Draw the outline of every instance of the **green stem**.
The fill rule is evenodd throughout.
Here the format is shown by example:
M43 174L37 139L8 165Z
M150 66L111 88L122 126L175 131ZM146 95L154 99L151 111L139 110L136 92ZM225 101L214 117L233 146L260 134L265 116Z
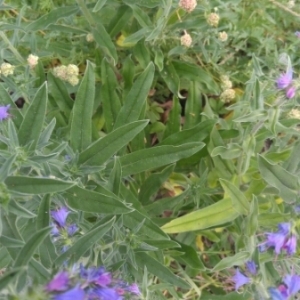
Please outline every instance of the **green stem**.
M18 50L14 47L10 41L4 33L5 32L0 31L0 36L4 42L8 45L8 47L10 50L15 56L22 65L23 63L24 65L25 61L21 55L19 54Z
M89 23L91 27L95 26L95 22L93 17L89 10L88 9L84 2L84 0L77 0L77 3L81 10L83 14Z

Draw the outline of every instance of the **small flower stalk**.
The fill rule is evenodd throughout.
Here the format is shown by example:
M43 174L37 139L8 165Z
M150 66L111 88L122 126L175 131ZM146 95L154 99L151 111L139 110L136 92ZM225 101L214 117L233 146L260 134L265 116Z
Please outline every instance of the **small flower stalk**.
M69 66L62 65L54 68L53 71L54 76L60 78L61 80L69 82L73 87L79 83L79 79L78 77L79 73L79 69L76 65L72 64L67 65Z
M179 3L179 7L186 11L186 12L190 13L195 9L197 5L197 1L195 0L180 0Z

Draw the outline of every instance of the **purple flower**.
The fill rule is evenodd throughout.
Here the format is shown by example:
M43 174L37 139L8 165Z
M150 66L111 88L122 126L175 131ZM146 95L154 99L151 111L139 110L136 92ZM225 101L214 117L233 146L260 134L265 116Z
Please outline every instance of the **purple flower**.
M290 232L291 228L291 224L287 222L283 223L279 223L278 226L279 233L281 233L285 235L286 235Z
M300 38L300 32L298 31L295 32L296 37Z
M275 253L278 254L280 253L285 243L286 236L284 234L280 233L268 233L267 235L267 239L266 243L268 247L274 247Z
M111 288L95 288L90 292L89 297L89 299L93 299L110 300L122 300L123 298L123 297L119 295L115 289Z
M54 220L59 226L60 227L65 227L66 223L66 221L67 217L70 212L68 211L66 207L62 207L56 211L51 211L51 215Z
M293 235L289 237L285 243L283 248L287 251L287 254L291 255L296 253L297 239L295 235Z
M286 73L281 74L279 78L276 81L278 90L279 89L284 89L288 87L292 82L293 72L292 68L289 68Z
M86 269L81 265L80 268L80 274L81 278L85 279L88 283L94 283L103 287L104 287L110 284L112 280L112 277L110 273L106 271L104 267L96 268L94 267Z
M56 300L84 300L85 296L84 290L78 286L66 292L62 293L58 295L55 295L53 299Z
M235 283L235 290L237 290L242 286L250 282L250 279L244 275L239 271L239 268L238 270L237 268L236 273L232 278Z
M10 105L5 105L7 106L0 106L0 121L1 121L8 118L9 116L8 109L9 111Z
M300 289L300 276L296 275L286 275L283 280L283 281L287 287L289 296L292 296L297 294Z
M296 214L300 214L300 205L296 205L294 208L294 210Z
M128 288L128 291L133 294L138 295L140 295L141 294L138 286L136 283L131 284Z
M295 96L296 92L296 88L294 86L290 86L286 91L286 97L289 99L293 98Z
M62 272L57 273L54 278L50 281L46 287L46 290L49 291L63 291L67 289L68 287L69 280L68 273L64 271Z
M256 275L257 271L256 269L256 265L254 261L248 261L246 264L247 269L252 275Z
M78 228L76 224L72 224L67 227L67 231L69 236L73 236L78 229Z
M271 299L274 300L287 300L288 298L288 297L287 293L283 293L279 290L273 287L271 287L270 289L269 287L269 292L271 296Z

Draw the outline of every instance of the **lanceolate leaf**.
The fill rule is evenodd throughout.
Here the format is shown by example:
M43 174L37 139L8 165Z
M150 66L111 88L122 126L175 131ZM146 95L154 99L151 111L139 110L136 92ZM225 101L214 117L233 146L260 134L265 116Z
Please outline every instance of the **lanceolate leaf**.
M147 120L142 120L125 125L115 130L104 137L99 139L88 147L87 149L80 153L79 158L79 163L97 166L101 165L104 163L118 151L130 142L140 131L144 129L148 122Z
M43 126L46 112L46 108L48 96L47 91L47 86L45 82L37 92L26 113L23 120L18 133L19 141L20 145L25 146L26 144L30 144L30 149L34 150L40 136Z
M220 225L225 223L230 222L237 218L239 214L234 208L231 199L223 199L212 205L206 207L202 209L187 214L181 217L175 219L161 227L166 233L177 233L197 230L201 230Z
M262 176L265 181L270 185L274 187L279 190L279 194L284 200L288 202L293 201L299 192L299 187L298 178L294 175L285 170L284 168L278 165L270 163L267 159L260 155L258 157L258 166Z
M40 230L33 234L33 235L27 242L21 250L14 264L14 267L18 267L25 266L31 258L35 252L37 248L43 241L50 232L51 231L51 227L47 227Z
M60 192L70 188L75 184L75 182L63 181L58 179L44 178L33 177L19 176L10 176L6 178L5 183L9 190L20 193L27 194L42 194Z
M25 267L20 267L18 268L14 268L9 271L6 271L4 275L0 277L0 291L4 289L8 284L14 281L15 281L18 276L19 275L26 270Z
M140 116L142 108L145 103L148 94L151 87L154 75L155 68L152 62L151 62L144 71L138 78L134 83L130 91L126 97L124 102L124 106L122 107L120 112L118 115L114 128L117 128L125 124L138 120Z
M87 65L84 77L79 87L73 109L73 113L71 125L70 142L73 150L82 151L90 145L92 136L92 122L93 106L95 94L95 78L93 69L90 62L88 60Z
M117 196L114 197L81 188L77 186L72 187L65 195L66 200L68 205L74 209L92 213L113 214L117 214L128 213L132 210L123 203L121 201Z
M123 176L127 176L133 174L139 173L147 170L151 170L168 164L173 163L183 158L189 157L203 148L206 144L199 142L201 143L189 143L179 146L159 146L147 149L140 150L126 155L121 157L120 161L122 166Z

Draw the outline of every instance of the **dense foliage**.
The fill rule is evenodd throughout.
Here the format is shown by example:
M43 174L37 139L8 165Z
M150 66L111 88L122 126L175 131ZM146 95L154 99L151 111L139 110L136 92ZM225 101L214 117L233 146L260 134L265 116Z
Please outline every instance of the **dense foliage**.
M240 0L217 1L193 0L100 0L96 1L72 0L0 1L0 237L0 299L53 299L57 300L110 299L199 299L207 300L230 299L293 299L300 289L297 241L299 228L299 121L300 117L298 87L300 33L296 31L300 8L296 1L264 0L260 1Z

